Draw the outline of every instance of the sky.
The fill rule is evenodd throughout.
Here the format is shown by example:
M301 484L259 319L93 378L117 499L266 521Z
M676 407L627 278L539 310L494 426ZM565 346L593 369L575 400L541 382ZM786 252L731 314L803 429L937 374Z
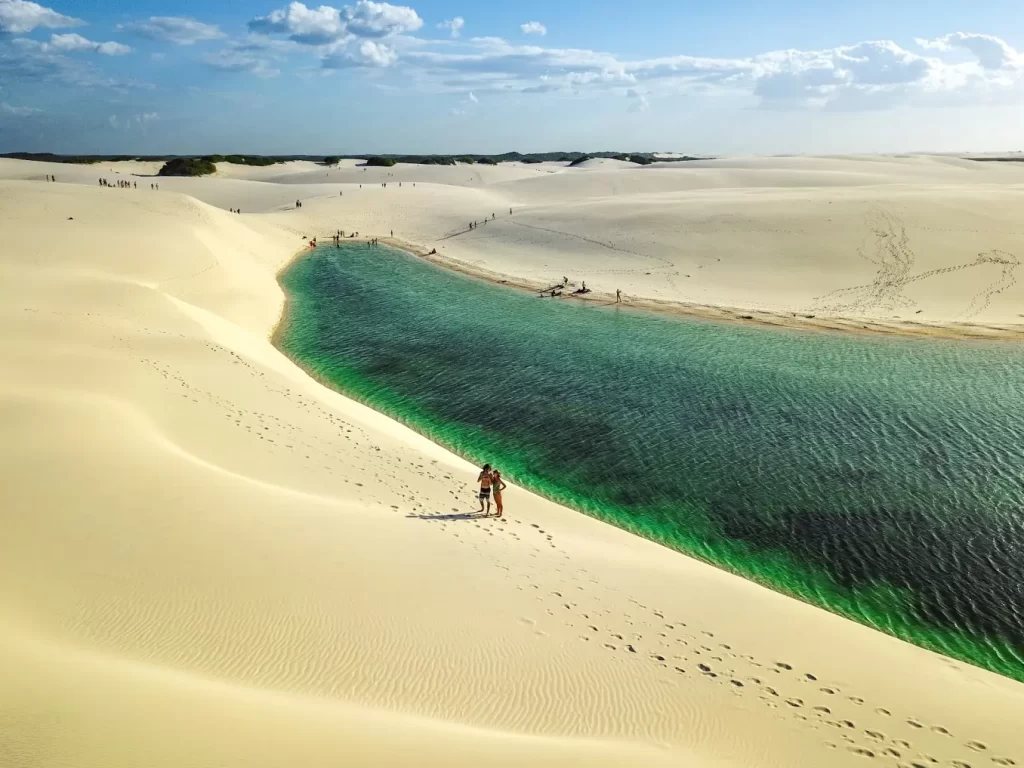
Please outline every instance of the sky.
M773 0L628 0L411 0L409 5L360 0L323 5L265 0L135 0L130 2L0 0L0 151L112 154L195 154L496 153L510 151L660 151L710 155L1018 150L1024 148L1024 3L1019 0Z

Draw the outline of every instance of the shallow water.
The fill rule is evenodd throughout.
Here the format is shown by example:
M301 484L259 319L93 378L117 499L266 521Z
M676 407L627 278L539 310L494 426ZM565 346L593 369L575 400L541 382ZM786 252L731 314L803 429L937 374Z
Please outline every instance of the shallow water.
M292 300L280 345L295 359L342 390L476 461L496 463L511 482L795 596L931 649L1024 681L1024 347L1009 344L873 338L773 330L676 318L548 299L466 278L387 248L322 247L287 270L281 281Z

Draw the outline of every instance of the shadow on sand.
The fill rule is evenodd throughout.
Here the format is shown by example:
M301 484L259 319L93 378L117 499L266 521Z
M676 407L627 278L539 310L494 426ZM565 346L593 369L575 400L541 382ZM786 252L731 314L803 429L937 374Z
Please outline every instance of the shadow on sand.
M444 521L465 520L484 519L496 516L477 512L469 512L465 513L443 514L409 514L405 517L432 521Z

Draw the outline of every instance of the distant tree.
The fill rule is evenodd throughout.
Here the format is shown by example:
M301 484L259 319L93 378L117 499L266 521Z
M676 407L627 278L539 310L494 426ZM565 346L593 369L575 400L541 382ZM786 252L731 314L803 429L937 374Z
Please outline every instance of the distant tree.
M391 167L395 165L395 160L391 158L377 156L366 158L364 165L374 167Z
M340 157L336 156L328 156L324 158L323 163L328 166L332 166L337 165L340 161Z
M493 165L497 165L498 161L488 156L480 156L476 158L476 162L480 164Z
M592 158L586 155L582 155L573 160L569 165L569 167L573 167L577 166Z
M461 156L456 158L459 163L468 164L476 164L476 158L469 156Z
M198 176L211 174L216 171L216 167L214 163L205 158L175 158L165 163L158 173L161 176Z

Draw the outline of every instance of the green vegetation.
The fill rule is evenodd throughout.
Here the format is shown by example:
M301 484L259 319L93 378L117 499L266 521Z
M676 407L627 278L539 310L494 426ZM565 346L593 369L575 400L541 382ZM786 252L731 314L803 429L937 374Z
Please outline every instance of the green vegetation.
M216 168L215 164L206 158L176 158L165 163L158 173L159 176L199 176L211 174L215 172Z
M55 155L51 153L40 153L12 152L0 156L4 158L27 160L33 161L75 164L89 164L100 162L103 158L95 156L67 156ZM135 158L125 157L120 159L130 160Z
M329 166L337 164L343 156L363 161L368 166L390 167L397 163L432 165L446 165L483 163L489 165L495 165L502 162L521 162L527 164L535 164L545 162L560 162L576 165L589 158L613 158L645 166L653 162L679 162L700 159L692 156L656 157L653 153L645 152L627 153L602 151L586 153L578 152L508 153L485 155L362 155L331 156L289 155L269 156L232 154L228 155L214 154L203 156L202 160L212 163L224 162L250 166L265 166L295 160L305 160L322 163ZM173 155L152 155L144 156L122 155L61 155L50 153L11 152L0 157L35 161L78 164L86 164L135 160L164 162L194 159ZM971 158L978 160L1011 160L1016 158Z
M213 163L225 162L238 165L257 166L267 166L275 164L282 161L275 158L260 156L228 155L226 156L220 155L203 156L203 159Z
M455 165L457 161L455 158L448 156L439 156L431 155L429 156L403 156L395 158L395 162L402 163L430 165Z
M590 156L585 155L581 155L576 158L569 163L569 167L573 167L577 166L590 159Z

